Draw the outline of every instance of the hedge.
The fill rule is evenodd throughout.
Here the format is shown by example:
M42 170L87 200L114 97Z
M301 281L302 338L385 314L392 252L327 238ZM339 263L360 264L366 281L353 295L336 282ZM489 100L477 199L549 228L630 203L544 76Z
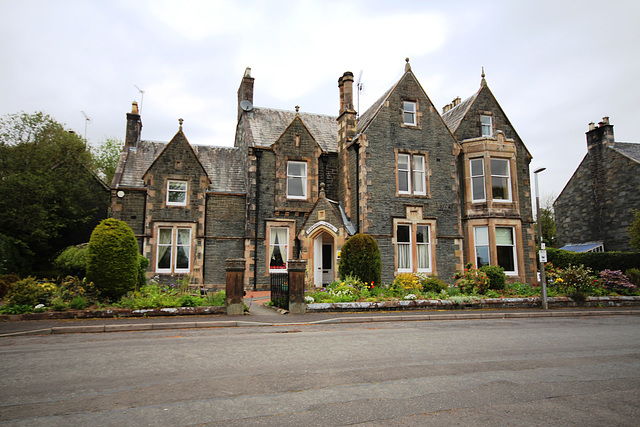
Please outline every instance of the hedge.
M640 268L640 253L634 252L589 252L581 253L551 248L547 248L547 260L556 267L564 269L571 265L577 266L581 264L592 269L594 271L601 271L607 269L624 271L634 268Z

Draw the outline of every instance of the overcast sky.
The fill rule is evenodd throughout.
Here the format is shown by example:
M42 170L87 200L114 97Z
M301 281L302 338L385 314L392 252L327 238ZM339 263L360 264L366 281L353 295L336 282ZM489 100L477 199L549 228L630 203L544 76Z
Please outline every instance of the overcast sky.
M338 79L346 70L363 76L359 110L364 111L402 76L406 56L410 58L413 71L439 112L456 97L467 98L479 89L482 66L485 70L487 83L533 156L531 168L547 167L540 175L541 196L558 195L585 154L588 123L609 115L617 141L640 142L639 98L640 56L640 2L635 0L602 2L581 0L493 1L242 1L184 0L178 1L0 0L0 114L42 111L84 136L86 114L91 120L86 126L89 142L96 145L106 138L124 138L125 120L133 100L142 103L143 139L169 141L178 129L178 118L184 118L184 131L191 144L232 145L237 117L237 89L246 66L255 78L254 105L291 110L298 104L306 112L338 115Z

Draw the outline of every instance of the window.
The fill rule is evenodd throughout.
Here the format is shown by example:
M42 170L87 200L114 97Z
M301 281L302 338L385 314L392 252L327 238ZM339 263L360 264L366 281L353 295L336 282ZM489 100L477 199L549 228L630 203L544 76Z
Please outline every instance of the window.
M483 159L472 159L470 162L471 175L472 197L473 202L480 202L485 201L485 191L484 168L484 163Z
M483 137L490 137L493 135L492 126L492 117L483 115L481 117L481 133Z
M156 262L156 272L163 273L190 273L191 240L191 228L169 227L158 228Z
M186 206L187 202L187 182L183 181L169 180L167 184L167 193L166 204L169 205L182 206Z
M289 229L285 227L271 227L270 230L269 257L269 272L286 272L288 256L288 233Z
M414 155L399 153L397 163L398 194L405 194L426 195L426 163L424 155Z
M516 249L514 231L514 227L495 227L495 259L493 265L497 265L503 268L506 274L512 275L517 274ZM483 226L474 228L474 235L476 262L477 269L484 265L491 265L491 255L489 235L489 227Z
M499 266L503 267L506 273L517 273L516 262L515 242L512 227L496 227L495 231L496 235L496 241L497 263Z
M417 126L416 113L416 102L408 101L403 101L403 116L404 124L406 125Z
M396 238L397 244L397 256L398 272L412 272L411 253L411 225L397 225L397 234Z
M477 268L486 265L490 265L490 257L489 244L488 227L474 227L474 236L476 259L476 264Z
M510 178L509 161L506 159L497 159L491 158L491 165L492 194L493 200L511 201L510 192Z
M398 224L396 230L396 238L397 266L398 272L430 272L431 268L430 226L418 224ZM412 268L416 265L417 269Z
M493 201L511 201L510 180L510 168L508 159L491 158L489 161L491 172L491 196ZM484 159L470 159L470 166L471 188L473 202L485 202L486 196L484 166Z
M296 199L307 199L307 166L306 162L290 161L287 164L287 198Z

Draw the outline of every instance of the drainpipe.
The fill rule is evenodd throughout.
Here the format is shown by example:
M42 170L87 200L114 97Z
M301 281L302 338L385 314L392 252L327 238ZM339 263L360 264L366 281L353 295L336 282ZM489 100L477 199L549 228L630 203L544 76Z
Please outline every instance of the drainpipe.
M256 157L256 188L255 192L256 196L256 211L255 215L254 244L254 283L253 290L256 291L257 289L257 282L258 260L258 242L259 216L260 184L260 160L262 156L262 151L254 149L254 153Z
M356 164L356 205L355 210L356 224L357 228L356 233L361 231L360 225L359 204L360 183L359 176L359 144L356 140L353 144L354 150L355 148Z

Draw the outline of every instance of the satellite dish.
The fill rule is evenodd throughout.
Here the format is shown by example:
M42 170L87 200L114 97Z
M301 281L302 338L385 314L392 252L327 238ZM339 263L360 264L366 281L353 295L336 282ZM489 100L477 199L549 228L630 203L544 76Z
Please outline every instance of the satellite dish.
M240 107L243 111L247 112L252 110L253 106L251 102L247 100L244 100L240 102Z

